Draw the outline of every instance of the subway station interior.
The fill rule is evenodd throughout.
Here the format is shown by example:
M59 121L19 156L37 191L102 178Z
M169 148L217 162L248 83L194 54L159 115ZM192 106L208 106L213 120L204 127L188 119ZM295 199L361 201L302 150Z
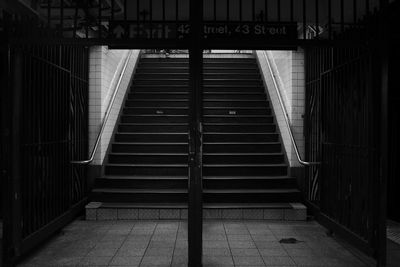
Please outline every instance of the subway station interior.
M399 23L400 1L392 0L0 0L0 7L0 266L61 266L206 266L283 266L336 267L381 266L400 267L400 170L397 159L400 152L400 109L395 108L400 99L396 94L400 37Z

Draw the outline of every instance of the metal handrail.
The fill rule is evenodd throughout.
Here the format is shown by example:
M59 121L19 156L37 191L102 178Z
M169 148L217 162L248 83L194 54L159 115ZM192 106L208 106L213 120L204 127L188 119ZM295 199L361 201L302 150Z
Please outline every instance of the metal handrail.
M304 161L302 160L295 140L290 126L288 113L282 99L278 85L273 71L267 55L267 51L264 51L264 56L266 60L269 70L271 74L272 78L278 97L281 107L284 113L284 116L285 120L289 133L290 138L295 149L295 153L298 161L301 165L308 166L318 165L322 163L318 162L310 162Z
M116 84L114 92L107 108L100 132L99 133L96 140L95 145L92 150L90 158L86 160L80 161L72 161L69 163L73 164L77 164L82 165L91 163L93 161L103 133L107 122L111 112L112 107L118 93L121 82L126 70L129 60L130 59L133 52L134 51L129 51L129 53L126 58L123 69L122 70L119 77L117 84Z

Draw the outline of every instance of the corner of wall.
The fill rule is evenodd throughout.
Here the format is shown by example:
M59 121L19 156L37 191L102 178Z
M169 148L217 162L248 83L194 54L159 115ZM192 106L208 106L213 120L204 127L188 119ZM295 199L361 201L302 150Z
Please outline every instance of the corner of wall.
M304 158L304 145L303 124L305 84L304 79L304 55L302 50L297 51L256 51L256 55L265 85L266 90L270 98L272 107L275 114L277 123L282 139L285 151L293 174L297 173L301 173L302 165L298 162L294 147L290 138L289 130L285 121L285 113L280 104L272 74L274 75L278 84L278 89L282 98L288 117L290 126L300 153ZM269 69L268 62L270 63L273 73Z
M105 113L110 102L116 85L118 81L128 53L127 50L110 50L104 46L90 47L89 74L89 153L91 153L95 143L103 121L105 116ZM94 160L90 166L89 176L98 176L101 170L101 166L105 157L109 142L111 140L113 131L118 119L118 115L120 111L134 71L138 59L140 54L140 50L132 50L132 54L129 60L124 76L122 77L118 92L109 117L98 148L95 155Z

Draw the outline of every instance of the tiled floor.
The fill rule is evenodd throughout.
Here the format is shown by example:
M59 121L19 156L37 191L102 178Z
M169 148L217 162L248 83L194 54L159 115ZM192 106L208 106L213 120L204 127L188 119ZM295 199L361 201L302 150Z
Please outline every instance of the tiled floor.
M55 237L23 262L19 266L187 266L187 223L183 221L130 221L90 222L77 220L63 230L63 233ZM204 223L203 250L203 266L348 266L354 267L367 265L349 251L340 243L331 237L327 236L324 228L314 222L291 222L239 221L208 221ZM296 238L299 242L292 244L280 243L281 238Z
M1 267L2 260L2 256L3 250L2 246L3 240L2 241L3 233L3 223L1 219L0 221L0 265Z
M387 222L387 235L388 239L389 239L394 242L400 245L400 223L389 220Z

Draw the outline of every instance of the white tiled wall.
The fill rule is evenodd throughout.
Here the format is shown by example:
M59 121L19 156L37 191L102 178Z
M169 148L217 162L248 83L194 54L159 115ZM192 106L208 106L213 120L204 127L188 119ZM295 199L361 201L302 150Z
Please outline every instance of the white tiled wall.
M126 58L130 55L126 71L122 79L117 96L111 111L110 116L107 122L105 130L102 136L101 141L92 164L95 165L101 165L103 161L113 130L118 118L118 114L123 102L123 98L129 85L136 63L138 59L140 50L133 50L131 55L129 50L110 50L104 46L91 47L90 54L89 65L89 154L93 148L107 109L122 71Z
M272 106L276 115L278 126L280 130L287 155L291 167L296 167L300 165L295 154L294 148L290 139L289 132L284 119L284 113L280 105L270 71L266 60L269 59L275 77L288 115L291 128L293 134L301 156L304 160L304 151L303 118L305 103L304 104L305 94L304 67L304 52L300 49L297 51L257 51L256 54L261 68L268 92L271 98Z

